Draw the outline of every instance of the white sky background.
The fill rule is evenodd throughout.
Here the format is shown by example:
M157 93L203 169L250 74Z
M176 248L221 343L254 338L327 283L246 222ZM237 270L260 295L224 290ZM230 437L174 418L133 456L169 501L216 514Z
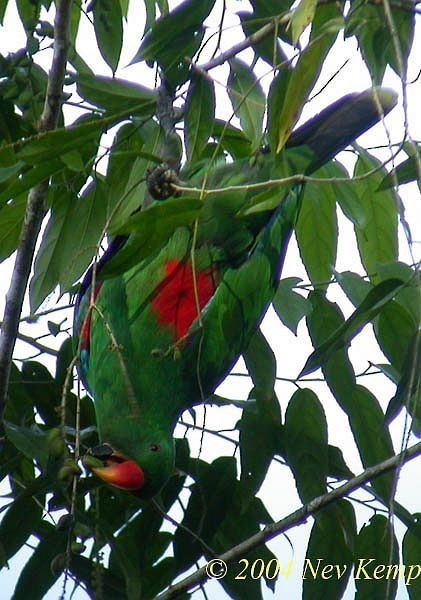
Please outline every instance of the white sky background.
M326 63L317 90L334 74L348 57L349 63L315 101L308 104L303 113L303 121L345 93L367 89L371 84L370 77L356 50L356 41L352 39L337 42ZM279 377L295 378L312 350L304 323L300 324L297 337L287 330L270 309L261 327L277 356ZM283 567L293 559L292 575L286 579L281 575L278 581L275 598L301 598L301 572L310 528L308 524L288 532L294 551L283 535L268 543ZM259 494L274 519L282 518L300 506L293 478L288 469L274 462ZM346 462L354 472L359 473L362 467L345 414L341 411L323 383L308 383L320 397L327 415L329 431L329 443L339 446L343 451ZM138 64L126 67L138 48L144 25L141 3L131 2L122 56L117 76L154 87L154 71ZM386 362L375 341L371 329L367 328L352 341L350 356L357 374L367 367L368 362ZM352 224L340 215L340 240L336 269L363 272L358 256ZM82 15L77 50L97 74L111 75L97 49L92 24ZM414 460L404 467L400 475L397 499L411 511L421 510L421 501L414 482L419 481L419 461ZM25 46L25 37L12 3L7 10L4 28L0 28L0 52L4 54ZM411 226L414 241L421 241L420 202L418 189L414 184L401 187L400 192L406 208L406 217ZM6 600L11 597L17 577L31 551L27 549L10 561L11 569L0 571L0 598ZM421 139L421 126L416 117L421 97L421 82L408 86L408 121L413 140ZM239 410L230 408L207 409L206 427L211 429L231 428L239 418ZM384 409L394 392L394 387L382 375L362 378L361 383L374 392ZM210 461L218 456L232 454L234 446L212 436L205 436L201 458ZM220 387L219 392L227 397L246 398L252 384L247 378L229 377ZM217 116L228 119L233 110L225 97L223 85L228 69L222 66L211 74L222 85L217 85ZM289 246L283 277L296 276L308 281L294 241ZM387 117L386 122L393 143L402 140L403 115L400 106ZM362 146L388 143L383 126L379 124L358 140ZM4 308L4 295L8 288L13 262L9 260L0 265L0 315ZM242 35L236 17L225 21L225 27L232 27L230 35L222 37L222 50L231 47ZM420 68L421 44L416 34L407 81L415 79ZM277 392L283 413L296 386L278 381ZM348 308L347 317L353 310L337 285L329 287L329 298ZM402 414L391 427L396 451L400 448L404 422ZM211 582L205 587L210 599L222 600L228 597L217 583ZM401 94L400 79L388 68L384 83ZM248 1L227 0L228 14L249 9ZM400 230L400 259L411 263L407 241ZM192 456L198 456L200 431L189 434ZM359 527L373 515L372 510L356 507ZM221 8L219 4L207 22L213 29L218 26ZM271 78L268 65L261 62L260 75L269 74L261 81L266 90ZM41 65L48 70L51 58L51 51L40 53ZM59 582L45 598L52 600L59 597L62 586ZM15 354L21 358L27 355L28 348L19 343ZM54 307L57 299L55 294L43 304L45 309ZM349 600L355 596L352 582L343 598ZM405 530L396 518L395 525L400 540ZM398 596L399 600L408 598L401 581ZM89 597L79 589L73 598L83 600ZM68 122L75 120L75 110L68 109ZM240 57L249 62L252 51L245 51ZM49 317L57 322L63 318L60 312ZM31 336L35 334L35 325L25 328ZM421 247L419 243L412 246L415 255ZM275 597L264 586L266 598ZM240 360L234 371L244 370ZM351 167L349 157L340 156ZM24 314L29 314L29 306L26 302ZM70 597L72 586L69 585L66 597ZM185 430L180 427L177 431L180 436ZM204 597L199 590L194 597ZM60 344L64 338L60 336L56 343ZM386 149L383 158L391 155ZM312 377L320 376L319 370Z

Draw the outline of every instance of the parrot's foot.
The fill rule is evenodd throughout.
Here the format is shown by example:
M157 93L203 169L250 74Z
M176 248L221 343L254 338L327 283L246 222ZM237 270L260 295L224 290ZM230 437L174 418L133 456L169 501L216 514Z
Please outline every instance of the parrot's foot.
M161 348L155 348L151 350L151 356L156 359L162 359L170 357L174 360L178 360L181 356L181 351L186 344L189 336L186 334L179 338L175 343L171 345L165 350Z
M177 196L178 194L174 186L179 185L180 182L177 174L174 170L169 168L167 164L163 163L155 168L148 170L146 180L148 190L152 197L157 200L164 200L172 196Z

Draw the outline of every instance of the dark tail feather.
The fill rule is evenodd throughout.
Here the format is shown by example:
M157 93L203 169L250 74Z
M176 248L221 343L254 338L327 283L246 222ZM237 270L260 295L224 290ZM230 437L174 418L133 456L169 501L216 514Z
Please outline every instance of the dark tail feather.
M397 94L390 89L377 87L363 92L346 95L331 105L293 132L287 143L287 147L306 145L313 151L315 158L306 170L307 174L312 172L328 161L381 119L382 115L386 115L397 104Z

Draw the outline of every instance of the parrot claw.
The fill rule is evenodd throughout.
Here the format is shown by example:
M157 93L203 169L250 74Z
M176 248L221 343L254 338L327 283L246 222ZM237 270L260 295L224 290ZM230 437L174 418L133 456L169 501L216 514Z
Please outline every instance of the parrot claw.
M166 163L164 163L152 169L148 169L147 173L146 182L148 190L152 197L157 200L164 200L172 196L178 196L175 186L179 185L180 182L176 172L172 169L170 169Z

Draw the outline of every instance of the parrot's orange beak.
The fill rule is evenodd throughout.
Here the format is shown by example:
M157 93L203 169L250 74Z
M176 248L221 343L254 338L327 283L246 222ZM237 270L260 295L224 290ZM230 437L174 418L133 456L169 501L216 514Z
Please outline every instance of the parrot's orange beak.
M109 446L105 445L90 450L89 454L95 458L99 458L104 465L99 467L90 467L91 470L106 483L127 491L138 491L143 488L145 481L145 477L142 469L133 461L128 459L120 453L115 451Z

